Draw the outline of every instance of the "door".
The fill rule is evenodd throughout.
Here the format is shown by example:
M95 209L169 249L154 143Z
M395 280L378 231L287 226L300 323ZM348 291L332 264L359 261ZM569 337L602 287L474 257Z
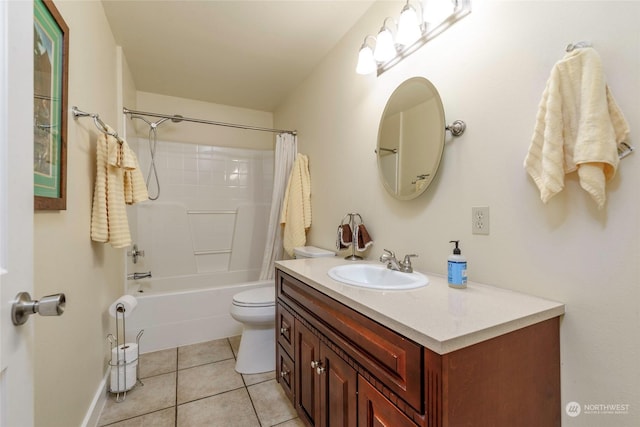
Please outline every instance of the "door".
M20 291L33 292L33 85L33 2L11 1L0 1L0 94L0 319L0 425L10 427L33 427L33 376L31 347L33 321L17 327L11 322L11 302Z
M325 344L321 342L320 349L322 364L318 371L320 384L320 427L357 427L357 375L354 369Z
M417 427L419 426L403 413L381 393L377 390L366 380L362 376L358 376L358 427Z
M295 323L295 374L296 379L295 383L296 391L294 394L296 402L296 408L300 416L308 426L318 426L319 414L319 389L320 385L316 370L320 363L319 339L306 327L301 323L296 320Z

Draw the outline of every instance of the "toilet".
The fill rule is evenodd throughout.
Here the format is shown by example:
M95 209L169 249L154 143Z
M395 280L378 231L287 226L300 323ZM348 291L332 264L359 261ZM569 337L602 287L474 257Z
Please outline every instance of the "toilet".
M230 311L230 315L237 321L243 324L243 330L235 368L238 373L245 374L252 374L266 372L275 370L275 286L266 286L240 292L234 295ZM335 256L334 252L311 246L294 248L295 258L311 258L331 256Z

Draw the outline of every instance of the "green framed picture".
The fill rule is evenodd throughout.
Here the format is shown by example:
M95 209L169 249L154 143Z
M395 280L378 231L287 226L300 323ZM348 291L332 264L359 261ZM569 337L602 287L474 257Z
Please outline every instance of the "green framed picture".
M34 197L34 209L49 210L66 210L66 162L68 65L69 33L67 25L51 0L34 0Z

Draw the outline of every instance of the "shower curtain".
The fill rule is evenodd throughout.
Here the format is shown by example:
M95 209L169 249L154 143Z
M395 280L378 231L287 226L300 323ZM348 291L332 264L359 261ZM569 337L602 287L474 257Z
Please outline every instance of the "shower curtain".
M280 225L280 219L282 206L288 178L290 174L293 163L297 154L297 136L287 133L277 134L276 139L274 173L274 178L271 208L265 248L260 277L260 281L274 278L275 259L281 259L283 250L282 243L282 231Z

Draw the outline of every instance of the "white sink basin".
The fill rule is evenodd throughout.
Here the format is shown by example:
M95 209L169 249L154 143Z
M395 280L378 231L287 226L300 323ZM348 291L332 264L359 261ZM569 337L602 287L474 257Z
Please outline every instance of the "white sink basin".
M403 290L419 288L427 285L429 281L427 276L417 272L407 273L388 269L385 265L367 264L360 263L343 265L331 268L327 273L331 278L339 282L355 286L373 289L388 290Z

